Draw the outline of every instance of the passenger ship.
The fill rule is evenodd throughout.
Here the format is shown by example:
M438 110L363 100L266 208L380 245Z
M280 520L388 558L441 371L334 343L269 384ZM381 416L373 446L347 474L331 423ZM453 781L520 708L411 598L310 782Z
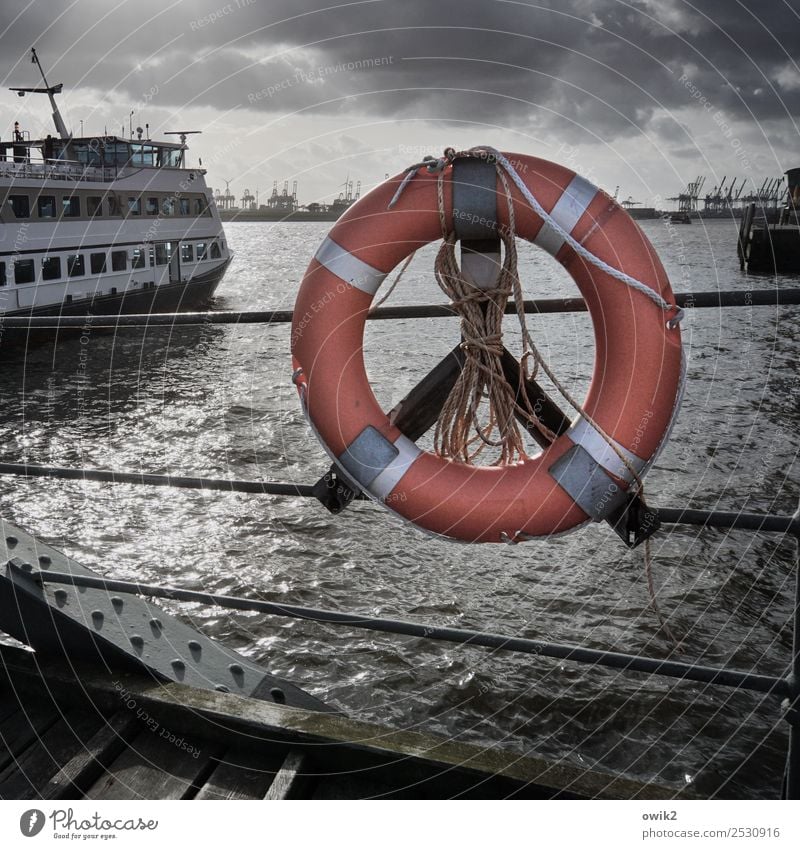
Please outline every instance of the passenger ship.
M178 310L197 306L211 298L231 259L213 197L205 182L205 169L186 165L186 131L178 133L180 142L152 141L137 127L137 139L109 135L74 138L67 130L54 98L63 86L49 86L33 49L31 60L39 66L45 84L44 88L13 88L21 97L29 92L46 93L50 99L57 135L32 141L16 124L11 141L0 140L0 320L11 315L107 314Z

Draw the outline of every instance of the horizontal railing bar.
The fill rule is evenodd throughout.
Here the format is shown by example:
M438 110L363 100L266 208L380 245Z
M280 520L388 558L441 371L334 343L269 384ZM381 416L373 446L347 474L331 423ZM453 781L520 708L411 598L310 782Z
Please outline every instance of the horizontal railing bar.
M313 485L266 481L249 481L238 479L223 479L194 476L163 475L148 473L136 473L83 468L55 467L21 463L0 463L0 475L14 475L26 477L41 477L102 483L126 484L247 493L252 494L314 497ZM697 525L717 528L800 534L800 517L725 511L658 507L658 513L662 523ZM367 496L359 495L360 499L365 500Z
M293 313L290 309L267 311L236 311L130 314L126 315L0 316L0 327L30 329L62 328L104 328L212 325L278 323L292 322ZM676 304L686 308L703 308L800 305L800 288L787 289L710 291L676 294ZM373 320L450 317L457 314L451 306L444 304L380 307L369 313L368 318ZM526 300L524 306L525 313L546 314L586 311L584 299L575 297ZM513 302L507 305L506 314L517 314Z
M466 645L513 651L591 664L620 670L659 675L786 697L789 693L789 685L785 679L732 670L640 656L470 630L419 624L406 621L364 616L352 613L312 608L149 584L108 579L102 577L43 571L31 573L33 580L42 583L56 583L181 601L196 602L238 610L255 611L273 615L448 642Z
M30 477L40 477L106 483L120 483L140 485L170 487L257 494L299 496L311 497L313 486L297 484L265 481L252 481L186 476L163 475L144 473L133 473L92 469L53 467L25 464L0 463L0 474Z
M800 535L800 519L796 516L783 516L772 514L762 514L728 511L710 511L695 509L680 509L659 507L658 512L660 520L668 524L686 524L712 527L720 529L728 529L779 532Z

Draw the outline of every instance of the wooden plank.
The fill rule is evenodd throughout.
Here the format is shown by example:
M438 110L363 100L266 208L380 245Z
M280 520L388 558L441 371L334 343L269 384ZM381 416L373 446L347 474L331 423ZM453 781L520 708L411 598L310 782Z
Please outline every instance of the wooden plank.
M592 798L629 798L662 800L668 798L701 798L694 788L645 783L573 764L509 751L497 744L476 745L445 739L432 734L393 729L332 714L313 713L226 693L194 689L178 684L157 683L137 675L119 674L113 679L94 668L65 669L57 665L33 664L25 652L0 649L6 674L12 674L17 683L27 677L38 681L44 673L50 685L75 690L75 673L80 675L80 691L93 701L119 707L118 685L136 694L136 702L152 717L193 734L228 742L257 740L279 742L296 749L312 744L316 769L334 774L364 770L362 777L384 775L411 768L421 774L471 773L473 782L492 777L502 778L520 788L535 785L542 797L568 789L570 794Z
M265 800L281 800L291 798L298 798L309 783L310 777L307 772L307 759L299 751L293 750L288 752L282 765L264 797Z
M263 799L285 759L286 749L282 747L276 747L259 753L238 748L225 753L195 797L196 800Z
M87 741L84 747L65 763L41 790L41 799L81 799L87 788L96 782L108 767L121 753L139 729L139 722L130 711L124 710L110 717Z
M41 789L59 769L63 764L84 748L84 741L90 738L104 722L102 716L79 710L71 710L28 746L20 756L0 773L0 798L21 800L39 798Z
M136 700L152 714L192 723L195 730L227 728L238 734L285 742L295 748L304 744L313 745L315 762L333 772L372 770L377 778L401 769L419 771L432 775L464 772L476 776L505 778L509 781L509 793L514 785L538 785L542 797L568 789L570 794L592 798L637 798L641 799L696 798L692 788L677 788L645 783L564 762L520 754L493 743L483 746L444 739L432 734L393 729L336 715L307 712L219 692L195 690L178 684L154 685L140 679ZM133 690L138 685L123 676L124 687Z
M14 694L5 688L0 691L0 725L20 709L18 702Z
M379 782L372 782L346 775L327 777L320 781L315 788L312 796L313 800L359 800L385 796L394 796L394 789Z
M51 704L44 704L26 711L20 710L11 715L0 727L0 770L4 769L34 741L60 718L59 711Z
M501 776L481 774L455 768L433 770L410 760L405 762L397 762L357 770L345 763L321 776L310 797L315 800L405 799L411 800L464 799L482 800L514 798L531 799L549 799L555 794L533 783L527 785L514 782ZM572 794L560 794L566 798L581 798Z
M86 799L179 799L192 797L195 792L194 786L202 774L210 768L212 752L198 741L184 738L177 744L161 737L159 732L144 728L119 757L108 766L106 771L86 792Z

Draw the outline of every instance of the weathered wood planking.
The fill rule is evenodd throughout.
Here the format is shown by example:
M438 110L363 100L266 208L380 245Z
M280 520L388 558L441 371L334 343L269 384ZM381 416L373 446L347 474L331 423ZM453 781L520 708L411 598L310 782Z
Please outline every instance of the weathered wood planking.
M27 710L19 709L6 719L0 726L0 770L4 769L10 765L25 749L29 745L59 720L60 712L52 705L40 705Z
M31 799L40 797L40 790L58 771L62 765L84 748L84 741L92 736L104 722L103 717L76 708L65 714L25 748L15 761L0 773L0 799Z
M61 768L41 789L41 799L81 799L91 785L99 781L110 765L123 751L131 740L138 732L140 724L134 714L125 709L113 715L86 741L85 746L64 764Z
M264 796L264 800L280 800L300 797L304 789L311 783L312 777L307 774L308 764L303 754L297 751L289 751L272 783Z
M36 692L38 717L30 719L17 709L0 726L8 740L20 740L27 727L27 742L14 748L21 753L35 737L57 723L61 712L53 700L58 693L59 704L81 703L94 717L104 713L115 718L86 737L85 753L78 752L42 785L42 793L54 798L71 793L95 799L168 798L285 798L300 795L310 798L508 798L594 797L651 799L694 798L692 790L643 783L565 763L526 756L491 744L480 747L413 731L396 730L335 715L298 710L231 694L157 682L134 674L109 675L95 669L71 669L32 658L30 653L0 647L0 679L13 679L15 692ZM121 705L120 689L135 694L136 712ZM181 738L162 736L163 729L180 730ZM126 729L121 746L112 726ZM49 689L41 697L43 677Z
M84 794L87 799L126 800L143 798L176 799L191 798L195 793L195 782L202 784L201 776L210 772L212 752L198 741L192 741L193 748L200 753L196 757L143 726L138 734L130 743L128 748L106 768L105 772Z
M201 800L245 799L250 800L263 799L285 759L286 749L279 746L272 750L259 752L247 751L238 748L227 752L220 758L211 774L197 794L195 798Z

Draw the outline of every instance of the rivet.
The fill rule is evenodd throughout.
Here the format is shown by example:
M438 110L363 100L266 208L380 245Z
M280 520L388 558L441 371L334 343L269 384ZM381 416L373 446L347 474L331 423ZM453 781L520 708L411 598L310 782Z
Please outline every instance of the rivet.
M230 692L230 690L226 685L218 684L219 685L215 685L215 690L222 692Z
M163 629L163 625L161 621L157 618L151 618L149 622L150 626L154 629L159 630L159 631Z
M185 665L184 661L178 658L179 659L173 659L171 662L172 667L176 669L176 670L180 670L185 669Z
M270 694L275 702L283 704L286 700L285 694L283 690L279 688L275 687L270 690Z
M91 616L95 622L97 627L102 623L104 619L104 615L102 611L96 609L92 611Z
M131 644L136 647L142 647L144 644L144 639L139 635L131 635L130 640Z
M52 560L48 555L41 555L38 559L41 565L46 568L51 564Z
M67 599L68 595L67 591L63 588L59 588L54 591L54 598L58 601L64 601Z
M33 567L32 564L26 562L21 565L22 570L28 572L32 571Z
M228 668L233 675L239 675L243 674L243 670L242 666L236 663L231 663Z
M8 547L13 547L17 545L18 544L18 540L16 537L12 536L7 536L6 538L6 542Z
M195 651L201 651L201 645L198 641L194 640L190 640L187 644L190 650Z
M119 610L123 607L124 603L122 599L117 596L115 596L110 599L112 604L115 609Z

